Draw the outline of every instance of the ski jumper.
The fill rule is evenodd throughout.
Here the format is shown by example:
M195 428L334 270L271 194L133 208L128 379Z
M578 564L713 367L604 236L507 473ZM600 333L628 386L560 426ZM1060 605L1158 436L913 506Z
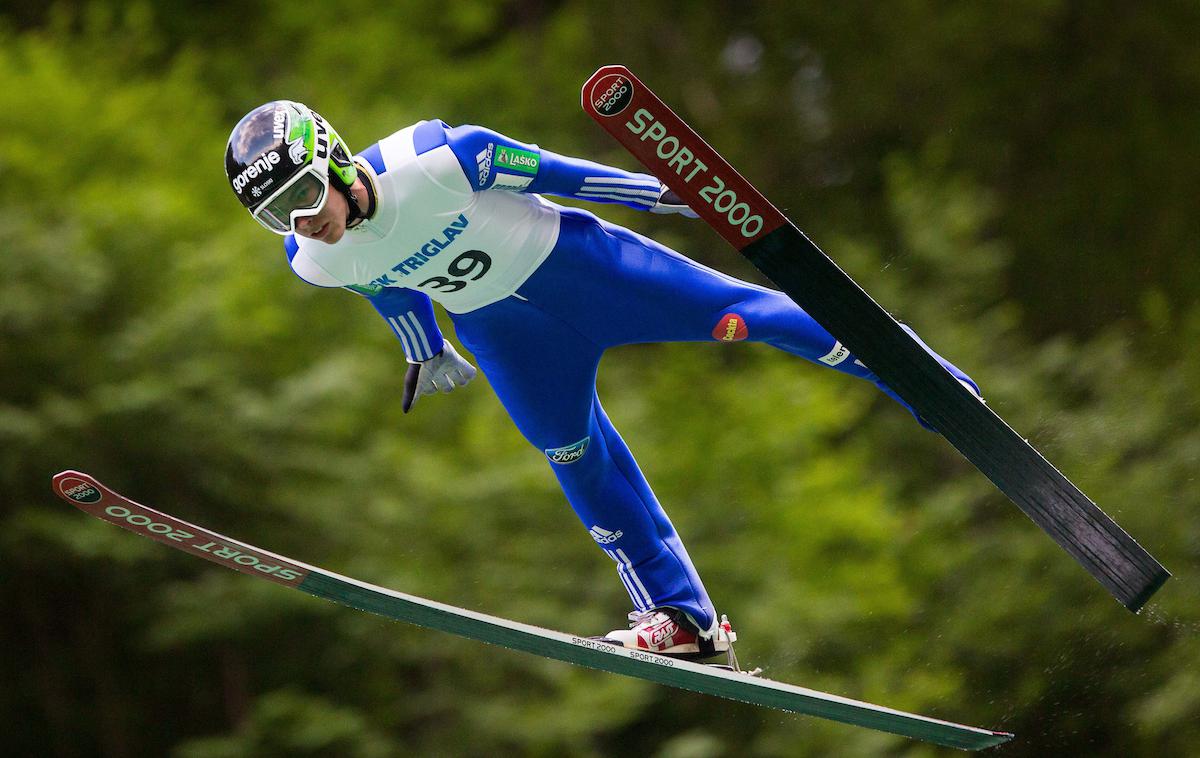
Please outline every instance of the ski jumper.
M402 129L359 154L360 175L376 190L376 213L331 245L301 237L287 236L285 246L292 269L311 285L346 288L366 297L391 326L411 363L431 359L443 348L430 300L440 302L521 433L546 456L567 498L593 540L616 563L617 571L637 611L668 607L683 611L704 634L716 629L717 616L689 555L626 445L609 420L596 393L596 371L605 349L622 344L675 341L758 341L872 382L896 398L872 373L786 295L721 274L643 236L579 210L550 203L541 194L623 204L646 211L657 203L662 187L656 178L556 154L477 126L453 127L433 119ZM970 379L942 360L963 381Z

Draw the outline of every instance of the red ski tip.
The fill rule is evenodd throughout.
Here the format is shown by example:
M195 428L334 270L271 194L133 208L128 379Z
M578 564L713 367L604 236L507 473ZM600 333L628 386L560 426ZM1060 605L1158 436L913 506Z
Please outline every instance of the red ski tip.
M105 488L96 480L88 474L73 470L66 470L54 475L52 481L55 492L61 497L77 505L92 505L103 500Z

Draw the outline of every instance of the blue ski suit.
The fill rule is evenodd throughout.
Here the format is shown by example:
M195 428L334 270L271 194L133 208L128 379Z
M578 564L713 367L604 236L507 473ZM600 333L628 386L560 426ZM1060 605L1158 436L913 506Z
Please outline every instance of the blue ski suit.
M463 345L469 349L523 436L545 455L566 496L590 536L612 560L636 611L667 607L682 611L704 633L716 628L715 609L680 538L625 443L606 414L596 393L597 368L605 350L616 345L656 342L764 342L789 353L872 382L899 401L864 365L785 294L722 274L637 233L602 220L587 211L559 206L539 196L549 194L649 209L658 202L661 187L656 178L563 156L474 125L452 128L437 120L422 122L366 149L358 158L361 170L383 187L380 203L388 202L387 181L411 163L425 161L413 177L436 176L439 188L453 183L437 172L451 172L465 196L499 192L533 195L547 232L516 241L515 263L496 276L501 283L491 292L470 277L503 267L478 249L452 261L456 230L464 234L482 213L472 204L416 250L411 245L385 270L363 265L341 275L332 262L320 263L321 243L288 237L285 244L293 269L311 284L345 287L367 297L392 328L411 362L427 361L439 352L443 343L429 298L443 300ZM491 247L507 245L513 226L497 225L491 233ZM940 357L943 366L974 388L967 376ZM349 246L337 263L356 252Z

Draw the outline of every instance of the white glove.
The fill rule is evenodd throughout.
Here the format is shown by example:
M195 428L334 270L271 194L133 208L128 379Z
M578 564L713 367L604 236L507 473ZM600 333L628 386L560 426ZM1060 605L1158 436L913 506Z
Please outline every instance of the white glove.
M402 412L407 413L420 396L433 394L438 391L447 393L470 382L477 375L477 369L459 355L449 342L445 341L441 352L430 359L419 363L410 363L406 375L402 406Z
M666 214L676 213L689 218L698 218L698 214L694 211L672 190L668 188L666 184L661 184L659 197L655 205L649 209L651 213Z

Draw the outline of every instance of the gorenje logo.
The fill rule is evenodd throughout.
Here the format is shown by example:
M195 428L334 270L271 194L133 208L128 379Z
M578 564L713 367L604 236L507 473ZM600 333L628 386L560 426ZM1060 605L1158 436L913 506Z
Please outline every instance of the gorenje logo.
M256 159L233 179L233 187L236 192L240 192L251 180L257 178L260 174L272 171L275 165L279 165L281 158L277 151L273 150Z
M615 116L625 109L632 100L633 88L632 82L625 76L618 74L609 74L599 79L593 87L590 93L592 104L599 114L608 117Z
M572 463L582 458L588 447L590 440L590 436L582 439L570 445L558 448L548 449L544 451L551 462L558 464L564 465Z
M623 535L623 531L619 530L615 532L602 528L595 524L589 531L589 533L597 544L610 544L620 539Z

